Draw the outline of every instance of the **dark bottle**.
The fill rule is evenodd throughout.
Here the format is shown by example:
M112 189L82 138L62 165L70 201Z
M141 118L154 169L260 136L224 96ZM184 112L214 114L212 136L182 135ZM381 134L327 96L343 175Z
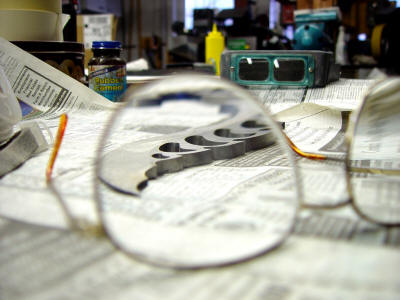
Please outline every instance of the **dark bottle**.
M120 57L121 49L121 43L117 41L93 41L92 46L93 55L88 64L88 68L89 74L88 79L90 88L112 101L119 101L127 88L126 77L126 61Z

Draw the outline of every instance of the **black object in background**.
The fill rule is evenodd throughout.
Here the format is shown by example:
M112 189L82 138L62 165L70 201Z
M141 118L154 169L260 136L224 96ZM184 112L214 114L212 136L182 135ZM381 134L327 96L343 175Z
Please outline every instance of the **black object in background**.
M70 15L70 19L65 26L63 30L64 41L71 41L76 42L77 40L77 22L76 22L78 10L79 10L79 4L78 0L71 0L67 1L63 1L62 10L63 13ZM67 3L64 2L69 2Z

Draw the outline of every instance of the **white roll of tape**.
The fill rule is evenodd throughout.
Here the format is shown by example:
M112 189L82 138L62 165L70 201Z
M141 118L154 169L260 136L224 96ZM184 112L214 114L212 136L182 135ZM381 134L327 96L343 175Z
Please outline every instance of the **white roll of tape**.
M0 35L10 41L26 41L35 40L50 41L48 40L58 41L62 41L62 23L61 16L63 15L54 12L41 10L0 10Z

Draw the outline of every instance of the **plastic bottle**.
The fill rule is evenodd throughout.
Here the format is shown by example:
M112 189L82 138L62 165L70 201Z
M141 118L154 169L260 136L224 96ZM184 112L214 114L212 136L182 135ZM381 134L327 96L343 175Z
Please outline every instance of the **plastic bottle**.
M216 71L216 75L220 75L220 61L221 55L224 50L225 46L225 42L224 37L221 32L218 31L217 28L216 24L214 22L212 31L207 34L205 41L205 53L206 63L214 65Z
M119 101L127 88L126 77L126 62L120 57L121 47L121 43L117 41L94 41L92 45L93 56L88 63L89 76L89 87L100 94L112 101Z

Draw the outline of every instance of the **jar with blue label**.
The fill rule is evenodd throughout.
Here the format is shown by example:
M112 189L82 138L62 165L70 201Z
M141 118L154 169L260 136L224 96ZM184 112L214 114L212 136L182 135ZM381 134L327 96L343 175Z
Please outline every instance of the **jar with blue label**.
M93 55L88 64L88 68L89 74L88 78L90 88L110 100L115 102L120 101L127 87L126 78L126 61L120 57L121 51L121 43L117 41L93 41L92 46Z

